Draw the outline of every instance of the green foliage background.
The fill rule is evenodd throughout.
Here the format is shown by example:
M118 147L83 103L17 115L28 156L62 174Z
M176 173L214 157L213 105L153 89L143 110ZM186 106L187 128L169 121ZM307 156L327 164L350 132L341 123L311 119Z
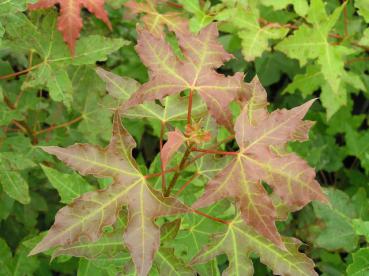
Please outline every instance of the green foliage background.
M234 0L212 1L180 0L184 13L190 20L191 29L195 32L214 21L219 21L220 40L227 50L237 57L218 70L228 74L244 71L248 82L256 73L267 90L272 107L293 107L315 97L320 97L307 117L317 122L310 133L310 141L289 146L316 168L318 180L325 189L331 201L331 206L314 203L289 217L288 221L279 225L283 234L297 237L305 243L303 249L315 262L321 275L369 275L369 128L369 2L365 0L338 1L334 0L279 0L240 1ZM78 142L106 145L111 133L111 109L118 103L105 92L105 84L95 73L96 64L119 75L134 78L140 82L147 81L147 72L134 50L137 19L124 19L127 10L122 6L125 0L108 0L106 6L114 28L112 32L100 21L84 12L84 28L77 44L76 55L73 60L56 27L57 10L53 9L28 13L25 6L32 0L0 0L0 77L0 94L0 275L102 275L116 275L115 265L75 258L57 257L52 263L46 255L27 257L28 252L40 239L39 233L48 229L57 210L76 196L65 190L64 183L71 183L78 188L79 194L92 189L90 185L102 188L106 183L79 176L37 148L42 145L66 146ZM158 149L159 123L150 119L135 121L126 119L125 124L138 143L137 155L142 167L152 170ZM255 275L266 275L270 272L255 258ZM227 262L225 257L219 257L218 266L223 270ZM179 241L190 242L191 237L179 234ZM7 76L23 70L30 72L13 77ZM210 222L199 229L204 231L212 226ZM196 239L206 239L200 235Z

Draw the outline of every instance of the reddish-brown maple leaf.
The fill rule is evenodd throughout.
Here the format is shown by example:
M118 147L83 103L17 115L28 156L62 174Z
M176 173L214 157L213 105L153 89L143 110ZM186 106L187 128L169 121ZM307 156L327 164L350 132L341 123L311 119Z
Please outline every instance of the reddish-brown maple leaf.
M163 164L163 168L166 168L167 165L172 156L176 153L183 143L185 142L186 138L179 129L175 129L175 131L172 131L168 132L168 139L161 151L161 159Z
M239 73L233 76L226 77L214 70L219 67L226 61L232 58L232 55L226 52L217 40L218 34L216 24L214 23L203 29L198 35L194 35L187 31L177 33L179 44L184 53L185 60L181 60L175 55L170 46L162 37L155 37L151 33L144 29L138 29L138 42L136 49L145 65L149 68L150 74L150 81L141 86L139 90L123 105L123 109L125 109L149 100L160 99L167 95L178 93L187 89L199 93L207 105L210 113L216 120L220 124L232 129L231 114L228 105L235 98L243 80L243 74Z
M35 10L40 9L49 8L57 4L61 5L60 6L60 15L58 19L58 29L63 35L64 40L68 45L72 55L74 55L76 41L78 38L83 25L82 16L81 18L80 12L83 7L87 8L90 13L95 14L96 17L100 19L112 30L112 26L109 20L108 15L104 8L105 0L41 0L34 4L29 4L29 10Z
M284 246L275 225L276 212L269 195L262 185L262 181L266 182L281 199L287 205L293 210L297 210L313 200L318 200L325 202L326 198L321 189L319 184L315 179L315 172L304 160L292 153L286 153L282 148L291 140L305 140L309 129L313 124L309 121L301 121L314 100L308 102L290 110L277 110L271 113L267 112L267 95L256 77L249 86L246 96L248 100L236 121L234 129L236 134L236 140L240 149L233 161L207 184L204 195L194 204L194 208L204 207L224 198L234 198L244 220L260 233L280 246Z
M121 209L125 204L128 209L128 223L124 235L124 240L135 264L138 275L148 275L154 256L160 245L160 231L154 221L156 217L187 212L188 208L173 197L163 197L161 193L154 190L147 184L143 175L138 171L138 167L130 153L135 146L134 140L122 126L118 115L116 114L114 120L114 127L113 136L109 145L105 148L84 144L76 144L66 148L54 147L42 147L45 151L52 154L83 175L91 175L102 178L111 177L114 181L107 189L86 193L69 205L58 211L54 224L40 243L31 251L31 255L39 253L56 246L67 247L81 241L92 242L100 239L104 227L114 224Z
M162 36L164 33L164 26L167 26L170 31L176 32L180 32L186 29L187 25L187 21L181 17L181 12L173 12L161 13L156 9L158 3L167 1L149 0L143 2L131 1L125 2L124 6L130 9L132 14L145 14L140 18L144 23L146 27L153 35L158 36Z

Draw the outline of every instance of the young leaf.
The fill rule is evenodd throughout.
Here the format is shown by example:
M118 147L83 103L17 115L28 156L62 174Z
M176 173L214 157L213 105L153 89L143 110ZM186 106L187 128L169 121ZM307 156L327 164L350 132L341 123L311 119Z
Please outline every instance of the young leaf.
M282 247L283 243L275 226L276 212L271 200L260 181L265 181L282 200L290 207L295 210L301 208L313 200L327 201L318 183L315 179L315 172L306 162L293 153L285 153L281 151L288 141L295 140L302 141L307 139L307 133L312 124L308 121L301 121L314 101L309 102L290 110L277 110L269 114L266 108L267 102L266 93L257 79L254 79L251 85L253 89L250 97L236 121L235 126L236 140L240 148L235 157L226 168L219 173L207 184L204 195L192 206L196 208L204 207L224 198L234 198L244 220L261 234Z
M175 154L181 146L185 141L186 139L184 135L182 134L180 130L176 129L173 131L168 132L168 139L166 143L165 143L161 152L161 158L163 165L165 169L167 165L173 154Z
M154 102L147 102L133 107L123 111L121 115L125 118L136 119L141 119L143 118L159 120L161 122L166 123L174 121L180 121L187 120L187 113L188 97L177 95L173 95L167 97L161 101L161 105ZM118 100L118 105L122 104L125 102L139 89L140 85L136 80L129 78L116 75L101 68L97 68L96 72L102 80L106 82L106 90L110 95ZM194 95L192 105L192 115L195 120L206 113L206 109L199 96Z
M212 259L217 256L224 253L228 255L229 265L223 275L253 275L254 270L250 256L251 253L256 253L260 258L261 262L265 264L272 269L274 274L279 275L318 275L314 270L314 263L303 254L298 251L299 242L291 238L284 238L283 240L287 250L282 250L264 237L257 233L251 228L238 216L229 224L225 233L217 234L209 244L193 259L192 263L202 263Z
M134 140L122 126L120 122L120 117L116 114L114 120L114 126L113 135L109 145L105 148L84 144L76 144L67 148L51 147L43 147L45 151L56 156L68 165L83 175L93 175L100 178L113 177L113 183L105 190L90 192L77 199L71 204L61 209L56 216L55 222L44 239L31 251L31 255L39 253L55 246L68 246L80 241L81 238L93 242L100 238L104 227L114 224L123 205L127 205L129 214L128 223L124 236L124 241L130 252L139 275L146 275L150 269L154 254L158 250L160 242L160 232L154 222L155 217L187 212L188 208L172 197L165 198L158 192L148 186L144 177L138 170L138 166L131 155L131 151L135 144Z
M101 20L112 30L112 26L109 20L107 12L104 10L104 6L105 0L39 0L37 3L29 5L29 10L33 10L49 8L59 3L61 9L60 11L60 15L58 19L58 30L63 34L64 40L68 45L69 48L72 55L74 55L75 51L75 47L76 41L79 37L83 24L82 18L80 14L81 9L84 7L91 13Z
M139 2L130 0L125 3L124 6L130 9L132 14L138 14L142 13L144 14L141 19L146 26L149 31L154 35L158 37L163 36L164 32L164 26L167 26L170 31L179 32L186 28L186 23L185 19L180 17L180 12L175 12L159 13L156 7L161 0L147 0L143 2Z
M139 90L132 96L128 102L123 105L123 109L139 104L145 101L163 98L165 96L178 93L187 89L193 92L198 92L206 103L210 113L219 123L231 128L231 114L228 107L229 103L234 99L242 81L242 76L241 72L229 77L216 73L214 69L222 65L222 63L230 59L232 55L228 54L217 41L218 32L215 23L202 30L196 37L188 32L184 33L177 33L179 43L185 57L184 61L179 60L175 55L169 45L163 38L156 38L146 30L142 29L138 29L138 42L136 49L145 65L150 69L150 81L141 86Z

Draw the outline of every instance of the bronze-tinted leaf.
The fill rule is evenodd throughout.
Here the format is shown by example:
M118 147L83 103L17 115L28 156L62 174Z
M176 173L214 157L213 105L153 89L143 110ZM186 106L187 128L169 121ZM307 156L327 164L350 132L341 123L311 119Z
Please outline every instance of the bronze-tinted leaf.
M179 60L176 56L167 42L161 37L156 37L146 30L142 29L138 29L138 42L136 49L145 65L149 68L150 74L150 81L141 86L141 87L123 107L125 109L149 100L160 99L167 95L179 93L187 89L199 93L207 105L210 113L219 123L231 129L232 128L231 115L228 105L237 95L237 93L240 88L243 77L241 73L231 76L226 77L218 73L214 70L233 56L225 52L221 45L217 42L216 38L218 34L216 26L212 24L202 30L197 36L193 35L188 32L185 36L178 34L180 47L184 49L183 53L186 60Z
M284 247L281 238L275 226L276 212L269 195L264 188L261 182L265 181L290 209L295 210L301 208L313 200L328 201L315 178L315 172L306 162L294 154L286 154L284 148L288 141L295 140L304 140L312 122L302 120L311 105L313 100L290 110L277 110L268 114L265 90L261 86L256 78L250 85L245 87L250 89L243 94L247 100L244 104L243 109L235 124L235 136L240 149L233 161L223 170L216 175L207 185L204 195L192 206L196 208L207 206L223 198L233 198L241 212L241 215L245 221L260 233L281 247Z
M82 241L87 242L94 242L100 238L104 227L114 224L122 207L127 205L128 211L128 224L124 234L124 241L131 254L139 275L146 275L150 269L154 256L160 246L160 232L154 221L156 217L186 212L188 208L177 200L171 197L164 198L161 194L148 186L144 177L139 171L137 165L131 155L131 151L135 144L134 140L121 125L117 112L114 119L114 134L109 145L105 148L84 144L77 144L66 148L54 147L44 147L43 149L49 153L55 155L73 169L84 175L93 175L97 177L113 177L113 182L107 189L88 193L77 199L71 204L61 209L56 215L55 222L43 240L32 250L31 255L41 252L56 246L69 246Z

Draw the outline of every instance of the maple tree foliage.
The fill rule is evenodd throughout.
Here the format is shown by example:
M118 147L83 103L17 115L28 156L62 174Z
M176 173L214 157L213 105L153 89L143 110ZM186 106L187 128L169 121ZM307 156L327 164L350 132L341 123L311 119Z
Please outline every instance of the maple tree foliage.
M58 29L63 35L65 41L68 45L72 55L74 55L76 42L80 35L81 30L83 26L83 21L80 12L83 7L87 8L89 12L90 12L100 19L101 19L111 30L112 26L109 20L108 15L104 8L105 0L40 0L34 4L29 4L29 10L33 10L49 8L57 4L61 5L60 6L60 15L58 19Z
M128 1L125 5L134 14L143 13L143 25L137 26L137 44L135 48L142 61L149 71L149 80L141 85L137 81L127 78L122 78L100 68L96 72L107 83L106 90L115 100L112 135L109 143L105 148L89 144L75 144L67 147L47 146L41 148L46 152L53 155L83 176L91 175L103 179L110 178L113 182L103 189L95 190L81 182L85 194L60 190L67 205L58 211L53 225L42 240L31 250L30 256L55 248L53 256L65 255L80 256L92 259L110 254L125 259L130 255L135 266L125 263L119 264L139 275L148 275L153 266L159 266L162 274L180 270L183 275L193 275L193 266L214 259L217 255L226 253L230 265L224 273L244 275L252 275L253 267L249 255L254 253L277 274L290 275L315 275L314 266L311 260L298 251L299 241L281 236L275 223L287 217L279 215L278 205L282 205L288 212L299 210L312 201L328 201L315 177L314 169L294 153L288 151L286 145L291 141L305 141L314 122L302 120L315 100L289 110L283 109L269 112L266 92L257 76L249 83L244 82L242 72L227 77L216 70L234 57L218 42L218 29L216 23L210 24L196 34L190 32L188 22L177 13L159 13L156 6L163 1L150 1L142 2ZM121 116L129 118L152 118L161 123L159 161L161 170L150 174L144 174L131 153L137 143L122 125ZM173 241L180 229L181 216L199 215L223 226L201 251L191 255L192 261L185 263L174 255L175 249L166 243L169 235ZM50 7L58 3L62 6L58 24L72 52L82 26L80 9L84 6L109 25L109 20L103 8L104 1L56 1L40 1L29 8L34 9ZM226 220L199 210L224 200L232 202L234 207ZM231 136L224 141L234 140L237 144L239 151L222 151L217 136L221 128ZM181 195L197 177L201 178L202 195L194 194L190 202ZM188 180L182 179L182 174L192 163L198 169ZM179 46L177 50L166 39L167 30L175 35ZM52 179L57 172L51 168L42 167L48 178ZM231 103L240 107L240 113L235 116L231 111ZM113 232L106 234L106 227L113 227ZM179 189L177 182L184 182ZM101 249L92 250L91 245ZM174 121L183 121L178 126ZM177 217L172 222L171 216Z
M177 57L162 35L156 36L144 27L138 26L138 41L136 49L144 63L150 70L150 80L142 85L128 79L121 78L101 69L96 72L107 82L107 89L121 105L114 114L112 137L108 146L104 148L87 144L77 144L64 148L54 146L42 147L45 152L52 154L82 175L92 175L99 178L112 178L114 182L105 189L87 192L57 212L54 224L39 244L30 252L31 256L57 246L54 255L67 254L86 257L90 252L80 248L81 243L98 243L100 239L109 239L104 233L104 228L116 224L123 206L127 206L128 214L121 246L130 252L138 275L148 275L153 262L163 263L154 256L169 256L172 249L160 249L160 228L155 224L155 219L161 216L177 215L185 213L195 213L222 224L229 225L229 231L223 234L222 242L213 253L202 253L194 259L193 263L202 262L212 256L224 252L228 254L231 262L230 271L237 271L244 275L249 275L253 267L245 260L239 265L234 259L256 252L275 272L283 274L314 275L311 261L297 250L296 242L281 237L274 223L279 218L274 202L262 184L263 181L272 188L274 197L278 197L290 211L298 210L313 200L328 202L315 177L315 172L306 162L296 155L285 150L288 141L305 141L308 137L308 132L313 123L303 119L314 100L290 110L277 110L269 113L267 109L267 96L257 77L250 83L243 83L241 74L226 77L214 70L233 57L217 41L218 32L215 24L211 24L195 36L187 30L175 31L184 59ZM167 142L162 146L163 135L168 123L165 119L160 119L162 126L160 156L161 172L151 175L143 175L132 155L132 150L137 144L121 123L120 115L153 112L149 101L169 99L184 91L190 92L184 97L189 103L183 107L186 111L187 123L185 130L177 129L167 132ZM205 186L205 193L190 207L171 194L182 171L196 152L202 152L195 160L211 154L230 155L226 166L219 166L216 162L206 165L215 173L208 175L210 180ZM219 126L223 125L232 133L239 147L239 152L217 151L215 136L217 131L206 129L202 123L194 120L192 109L197 92L206 104L208 110ZM196 210L217 202L223 199L232 199L240 214L232 223ZM185 151L181 160L175 169L167 169L175 174L167 187L165 183L167 168L183 146ZM247 237L253 237L256 242L247 241L245 250L230 249L226 241L235 235L243 243ZM233 101L241 106L241 112L233 124L229 105ZM147 180L161 175L162 191L157 191ZM178 191L177 196L195 179L196 174ZM167 262L180 263L177 259L165 257ZM274 258L280 259L281 264L275 262ZM115 241L117 235L110 235ZM265 247L259 248L258 243Z
M125 242L131 253L139 275L146 275L151 267L152 257L158 249L160 231L154 224L153 219L160 216L187 212L188 208L177 200L170 197L165 198L147 185L144 177L138 170L136 164L131 155L131 151L136 146L133 139L122 126L119 115L116 115L114 121L114 130L110 144L104 149L94 146L83 144L77 144L64 149L57 147L43 147L45 151L56 156L83 175L93 175L97 177L112 177L114 181L106 190L95 191L87 193L73 202L72 204L61 209L56 216L54 224L44 239L32 250L30 254L36 254L58 245L65 246L78 242L82 239L93 242L100 238L104 227L114 224L123 205L127 205L129 212L129 221L124 236Z
M136 48L143 62L150 69L150 81L141 86L139 90L123 105L124 110L128 108L147 101L157 99L189 89L191 93L198 92L206 103L210 113L219 123L231 129L231 113L228 107L230 103L236 96L242 80L243 74L238 73L233 76L226 77L214 70L219 67L226 61L232 58L232 55L226 52L217 40L218 33L216 24L212 24L201 31L198 35L194 35L187 31L177 32L178 41L183 53L185 60L180 60L175 54L168 43L161 37L155 37L148 31L142 28L138 29L138 42Z

